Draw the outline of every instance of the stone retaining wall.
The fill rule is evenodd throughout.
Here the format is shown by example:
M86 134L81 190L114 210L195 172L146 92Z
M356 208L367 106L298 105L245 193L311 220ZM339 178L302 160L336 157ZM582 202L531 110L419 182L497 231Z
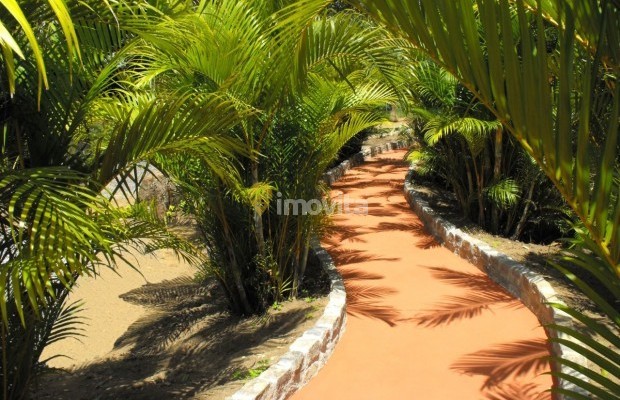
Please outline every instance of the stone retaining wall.
M568 326L573 326L573 319L567 314L550 306L549 303L563 303L550 283L545 278L526 266L497 251L483 241L474 238L440 217L418 194L408 175L404 187L405 195L412 209L419 217L429 230L444 246L476 266L520 301L534 313L542 325L553 324ZM552 343L552 353L586 367L587 359L566 346ZM551 366L555 370L584 379L586 377L569 368L555 363ZM566 380L555 380L556 387L579 391L585 395L586 393L577 389L575 385ZM554 331L546 330L548 336L572 340L567 335ZM566 399L570 398L562 395L556 395L556 399Z

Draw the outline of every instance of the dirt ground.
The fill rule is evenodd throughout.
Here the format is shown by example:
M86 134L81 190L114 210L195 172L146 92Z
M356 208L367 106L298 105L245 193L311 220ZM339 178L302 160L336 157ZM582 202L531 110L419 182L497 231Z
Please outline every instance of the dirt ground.
M194 279L195 269L177 259L171 251L161 251L149 256L136 255L140 273L122 264L116 271L103 270L97 278L82 278L68 301L84 300L84 308L81 315L85 322L83 336L79 340L67 339L47 347L41 359L62 355L46 363L51 369L44 374L33 397L40 399L69 400L90 399L162 399L167 398L223 399L236 391L249 379L276 362L294 340L313 325L322 314L326 301L325 297L312 297L284 303L264 316L244 319L232 315L228 312L224 294L215 282L198 284Z

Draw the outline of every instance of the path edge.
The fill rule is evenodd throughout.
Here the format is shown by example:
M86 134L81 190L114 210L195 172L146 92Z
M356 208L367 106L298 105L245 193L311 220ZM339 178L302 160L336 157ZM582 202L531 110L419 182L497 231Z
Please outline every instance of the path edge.
M226 400L281 400L286 399L309 382L327 362L346 327L346 295L344 283L331 257L326 250L321 247L318 238L313 238L311 245L322 266L329 275L330 283L330 289L329 300L321 317L313 327L306 331L289 347L289 351L279 358L277 363L273 365L256 378L248 382L240 389ZM324 182L330 186L341 178L348 170L365 162L368 158L387 151L408 147L405 141L394 141L378 146L362 146L362 150L328 171L323 176Z
M471 236L437 214L427 201L422 198L410 178L413 173L412 168L405 180L404 188L405 196L412 210L417 214L431 234L435 236L443 246L473 264L525 305L538 319L542 325L555 324L572 328L576 327L573 318L562 311L551 307L550 303L557 303L564 304L549 281L532 269L514 260L508 256L498 251L483 241ZM551 343L551 352L556 356L569 360L587 368L587 359L567 346L556 343ZM554 385L558 388L575 391L584 395L588 393L567 380L554 377ZM551 369L583 380L587 378L573 369L553 361ZM565 339L575 342L573 338L563 333L545 328L548 337ZM560 400L570 400L570 396L555 393L554 398Z
M322 266L330 277L330 289L329 300L321 317L312 328L308 329L290 346L288 351L277 362L256 378L248 382L239 390L226 399L233 400L261 400L272 399L282 400L287 398L309 381L327 361L345 329L346 323L346 295L343 281L327 251L321 247L318 239L314 238L311 245Z

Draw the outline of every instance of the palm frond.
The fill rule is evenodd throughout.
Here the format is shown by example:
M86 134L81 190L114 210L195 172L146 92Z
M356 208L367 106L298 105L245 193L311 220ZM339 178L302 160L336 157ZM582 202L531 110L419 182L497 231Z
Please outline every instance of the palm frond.
M494 204L504 207L509 207L516 204L519 200L520 196L520 187L513 179L504 179L485 188L484 193Z
M34 60L37 66L39 86L38 93L41 94L41 85L47 89L49 85L44 56L35 32L23 9L24 4L20 4L15 0L2 0L0 4L9 15L3 15L0 21L0 44L4 58L4 66L7 71L10 94L15 94L16 74L16 66L14 61L13 52L19 57L24 59L24 52L18 42L17 35L11 31L20 30L19 34L24 35L31 50L29 54ZM61 27L67 47L67 53L71 58L73 54L80 55L77 34L67 6L63 1L49 0L44 7L49 7L55 15L56 21Z

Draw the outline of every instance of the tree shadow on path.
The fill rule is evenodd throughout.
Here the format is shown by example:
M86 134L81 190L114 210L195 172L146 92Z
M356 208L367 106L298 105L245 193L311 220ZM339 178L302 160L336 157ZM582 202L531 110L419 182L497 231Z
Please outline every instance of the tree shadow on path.
M463 374L484 376L485 380L481 389L488 400L501 400L508 399L523 400L546 399L551 398L545 393L541 393L540 386L520 381L520 378L532 376L549 370L549 350L546 338L534 338L499 344L465 355L451 365L451 369ZM518 309L525 306L483 273L473 273L458 271L443 267L429 267L434 278L451 285L464 289L465 293L460 296L446 296L432 308L418 314L412 318L418 325L433 328L449 325L460 320L474 318L495 307Z

